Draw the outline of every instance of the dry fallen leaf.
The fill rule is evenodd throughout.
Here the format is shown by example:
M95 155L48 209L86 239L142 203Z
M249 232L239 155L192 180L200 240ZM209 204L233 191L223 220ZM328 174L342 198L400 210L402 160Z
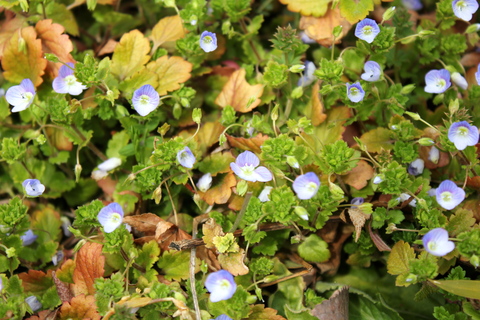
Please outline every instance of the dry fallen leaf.
M209 218L206 223L205 222L202 226L203 235L204 234L202 238L205 242L205 246L210 249L215 249L216 247L213 243L213 238L217 236L224 236L224 233L221 226L215 222L215 220L211 218Z
M74 283L71 288L75 296L78 296L82 294L95 294L94 282L96 278L103 277L105 258L102 254L102 245L97 243L88 242L81 247L81 248L78 252L75 259L76 266L73 275L73 279Z
M221 93L217 97L215 101L216 104L222 107L231 106L238 112L246 113L257 107L261 101L259 98L263 95L263 84L250 85L245 78L246 73L245 69L239 69L233 73L223 88Z
M46 274L42 271L33 270L29 270L28 273L23 272L18 275L22 282L22 286L25 292L29 292L34 294L38 294L43 293L52 286L53 280L51 275L51 271Z
M159 245L163 252L169 250L170 243L173 241L180 241L186 239L191 239L191 235L187 233L173 224L160 218L162 220L157 224L155 234L155 239Z
M255 153L261 153L261 148L260 148L267 139L269 139L269 136L260 133L256 136L251 138L235 137L231 136L227 134L226 136L229 144L232 148L238 148L242 150L246 150L251 151Z
M186 35L183 26L182 19L177 15L163 18L155 25L149 38L153 41L152 53L156 51L159 46L166 42L170 41L174 41L182 38Z
M312 15L317 17L325 14L331 1L332 0L280 0L281 3L287 5L288 10L301 13L303 15L308 16Z
M143 68L143 67L150 58L148 54L150 50L150 42L139 30L133 30L128 33L124 34L115 48L113 56L112 55L111 71L119 80L123 80L131 76L136 72Z
M251 312L249 316L248 315L248 320L286 320L285 318L277 314L277 310L270 308L265 308L264 305L255 305L251 308Z
M305 30L306 35L312 39L313 39L323 46L330 47L333 43L333 29L337 26L342 26L342 32L340 36L335 39L335 44L340 43L342 38L347 35L353 25L341 16L339 6L334 9L329 9L326 14L320 17L307 16L303 16L300 20L300 29Z
M353 187L358 190L362 189L367 185L369 180L373 177L374 173L374 169L364 160L360 160L357 165L357 166L353 168L350 172L342 177L343 181L347 184Z
M218 204L222 204L226 203L229 199L232 193L232 189L231 188L235 186L237 182L233 172L229 172L224 175L220 177L220 179L217 183L204 193L200 191L198 193L204 201L211 205Z
M229 271L233 276L244 275L249 273L249 269L244 263L245 251L242 247L239 252L221 254L218 256L218 260L223 269Z
M24 26L28 26L26 20L23 16L14 14L10 11L5 12L6 20L0 21L0 59L2 58L5 47L12 35Z
M176 90L180 88L180 84L186 82L191 76L192 64L180 57L175 56L169 57L165 55L147 65L147 69L154 72L158 77L158 83L156 90L160 95L164 95L168 92Z
M316 305L312 311L312 315L316 317L321 320L341 320L348 319L349 312L348 309L349 301L349 297L348 293L350 287L346 286L336 290L328 300L323 300L320 304Z
M62 302L69 302L72 300L73 296L72 292L71 292L69 284L63 282L56 276L56 272L52 272L52 277L54 281L57 291L57 293L59 297Z
M355 238L355 242L357 242L361 234L361 231L367 219L368 220L369 219L371 215L369 214L365 214L360 210L356 208L352 207L353 208L348 209L348 212L353 224L355 227L355 233L356 231Z
M371 226L371 222L367 225L367 229L369 233L370 237L379 251L391 251L391 249L383 240L378 234L378 233L372 231Z
M140 215L124 217L123 223L124 222L128 224L134 229L138 231L142 232L146 235L154 235L156 231L158 224L164 220L158 216L154 214L150 213L146 213Z
M81 319L100 320L101 318L100 314L98 313L94 295L86 295L82 294L76 297L75 297L69 302L64 302L60 309L60 320L75 319Z
M108 54L113 53L116 46L117 46L118 42L112 39L109 39L107 42L101 49L98 53L98 56L100 56Z
M306 109L306 114L311 120L313 126L317 126L324 122L327 116L324 112L324 107L323 103L320 98L319 92L320 86L317 81L312 88L312 95Z

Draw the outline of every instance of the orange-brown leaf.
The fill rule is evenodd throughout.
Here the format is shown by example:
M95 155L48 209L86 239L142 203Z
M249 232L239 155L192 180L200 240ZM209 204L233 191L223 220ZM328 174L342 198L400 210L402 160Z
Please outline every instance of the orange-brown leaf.
M355 242L357 242L361 234L362 229L365 223L371 216L370 214L365 214L360 210L357 208L353 208L353 207L349 209L348 208L348 212L356 231Z
M313 126L317 126L324 122L327 117L327 116L324 112L324 107L323 103L320 98L319 92L320 86L318 82L316 82L313 87L312 90L312 94L311 98L307 107L307 115L311 120Z
M261 149L260 148L263 144L269 137L260 133L256 136L251 138L235 137L228 135L226 135L229 145L234 148L238 148L242 150L246 150L251 151L255 153L261 153Z
M72 286L72 290L75 296L82 294L95 294L94 282L96 278L103 277L105 258L102 254L102 245L97 243L87 242L78 252L75 259L76 265L73 275L74 284Z
M87 2L85 1L87 0L76 0L70 5L69 5L67 9L71 10L71 9L81 5ZM96 0L97 4L106 5L113 5L118 1L116 0Z
M169 16L162 19L155 25L152 31L150 38L153 42L152 52L155 52L157 48L166 42L170 41L174 41L182 38L186 35L183 26L182 19L177 15L174 16Z
M94 295L86 295L82 294L76 297L75 297L69 302L64 302L60 310L59 320L64 320L71 319L76 320L86 319L95 320L100 320L101 318L100 314L98 313Z
M155 61L148 64L147 69L156 73L159 79L158 84L156 90L160 95L164 95L168 92L176 90L180 88L180 84L185 82L191 77L191 73L193 65L189 62L180 57L175 56L169 57L165 55Z
M2 58L5 47L12 35L24 26L27 26L26 20L22 15L17 15L7 14L8 12L12 13L11 11L7 11L6 15L7 19L0 23L0 59Z
M248 318L248 320L286 320L285 318L277 314L277 310L270 308L265 308L264 305L255 305L251 308L251 312Z
M228 271L235 276L248 274L249 269L244 263L245 251L242 247L239 252L221 254L218 256L218 260L223 269Z
M374 173L374 169L364 160L360 160L355 168L354 168L347 174L343 178L344 182L358 190L359 190L366 186L369 180L373 177Z
M219 182L204 193L199 191L199 195L210 205L218 204L222 204L226 203L229 199L232 193L232 189L230 189L236 185L236 179L233 172L229 172L223 176Z
M164 220L155 214L149 213L139 215L135 216L130 216L124 217L124 222L129 224L133 228L138 231L145 233L147 235L152 235L156 233L157 224Z
M200 149L206 149L210 147L218 141L221 134L225 128L225 127L218 122L208 122L203 124L195 137L195 139L198 143L200 145Z
M108 54L113 53L115 48L118 43L119 42L112 39L109 39L107 42L98 53L98 56L100 56Z
M231 106L238 112L246 113L257 107L261 102L260 98L263 93L263 84L250 85L245 78L246 73L245 69L239 69L233 73L223 88L221 93L217 97L215 101L216 104L222 107Z
M42 294L54 284L50 271L48 275L41 271L33 270L29 270L28 273L19 273L19 277L22 281L22 286L26 292L34 294Z
M32 26L21 29L20 33L15 31L5 47L4 54L2 60L2 67L5 71L3 74L8 81L15 83L19 83L24 79L28 78L33 82L35 86L39 86L44 81L41 77L44 73L47 63L47 62L43 57L42 44L40 39L37 39L37 35L34 28ZM25 46L25 52L22 51L22 44L24 40Z
M65 29L61 24L53 23L51 19L38 21L35 27L38 36L42 41L42 49L44 53L51 53L56 55L60 61L67 63L68 62L75 62L70 53L73 49L73 45L67 34L63 34ZM45 72L52 78L54 78L58 75L58 71L62 64L58 63L48 62Z
M307 36L308 36L316 41L320 44L326 47L330 47L333 43L333 29L337 26L341 26L343 27L341 35L337 38L335 38L335 44L340 43L342 38L348 33L352 26L353 25L341 16L339 7L338 7L334 9L329 9L325 15L320 17L307 16L303 16L300 20L300 29L304 29Z
M169 250L170 243L173 241L180 241L186 239L191 239L191 235L190 235L180 228L172 223L171 223L160 218L161 220L156 227L155 235L155 239L159 245L162 250L165 251Z

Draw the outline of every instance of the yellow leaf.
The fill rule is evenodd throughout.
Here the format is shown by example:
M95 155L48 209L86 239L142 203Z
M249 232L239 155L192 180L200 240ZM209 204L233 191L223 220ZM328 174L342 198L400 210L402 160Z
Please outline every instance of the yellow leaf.
M26 18L20 15L14 15L6 14L6 20L0 22L0 60L3 55L4 49L9 40L13 34L15 32L22 28L24 25L27 26Z
M413 248L411 248L409 244L404 242L403 240L398 241L393 247L391 252L388 258L387 265L387 273L394 275L399 275L405 273L409 271L409 261L415 259L415 254Z
M136 72L132 76L120 83L119 88L123 93L125 97L129 97L137 89L144 85L149 84L155 87L158 85L158 79L157 75L153 72L148 70L144 67L144 68Z
M123 299L116 304L121 305L123 305L128 308L137 308L145 306L149 304L152 300L151 298L147 297L131 297L125 300Z
M209 218L206 223L203 224L202 229L204 236L201 238L204 240L206 248L214 249L215 247L214 242L213 244L213 239L218 236L223 236L224 234L221 226L215 222L215 220L211 218Z
M355 23L359 21L368 16L369 12L374 10L374 0L340 0L340 9L342 16L346 18L350 23Z
M183 26L182 19L177 15L173 16L166 17L160 20L154 27L151 34L150 38L153 42L152 52L155 52L157 48L166 42L170 41L174 41L184 37L185 33Z
M249 268L244 264L245 252L244 248L240 248L240 251L235 253L220 254L218 257L219 263L221 264L222 268L228 271L235 276L248 274Z
M312 95L310 100L307 106L306 113L307 117L311 119L313 126L317 126L324 122L327 116L324 112L324 106L321 100L319 95L319 91L320 87L317 81L312 88Z
M389 150L393 148L393 146L391 142L390 131L385 128L379 127L372 130L362 135L363 136L359 139L366 145L368 153L369 152L379 153L382 149Z
M111 71L119 80L123 80L131 76L136 72L142 69L145 64L150 58L148 54L150 50L150 43L139 30L134 30L125 34L124 34L115 48L114 53L112 58Z
M180 88L180 84L186 82L191 76L190 72L192 71L192 64L180 57L174 56L169 58L168 56L162 56L162 57L153 62L152 62L147 65L147 69L157 74L158 78L158 86L155 88L160 95L164 95L168 92L176 90Z
M215 101L216 104L222 107L231 106L238 112L246 113L257 107L261 101L259 98L263 95L263 85L259 84L255 85L250 85L245 78L246 73L245 69L239 69L233 73L223 88L221 93L217 97Z
M429 280L429 281L444 290L454 294L460 296L472 299L480 299L480 280Z
M22 29L20 32L15 32L10 39L5 48L2 63L2 67L4 70L3 76L9 81L15 83L19 83L24 79L28 78L33 82L35 86L39 86L44 81L41 77L44 73L47 62L43 57L42 45L40 39L36 39L37 35L34 28L30 26Z
M281 0L279 1L287 6L288 10L294 12L298 12L305 16L309 16L311 15L316 17L321 16L325 14L329 6L330 0Z

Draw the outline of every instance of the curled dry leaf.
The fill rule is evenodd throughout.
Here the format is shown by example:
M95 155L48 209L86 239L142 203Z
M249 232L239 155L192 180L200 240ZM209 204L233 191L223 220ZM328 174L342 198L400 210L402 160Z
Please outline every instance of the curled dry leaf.
M250 138L236 137L231 136L227 134L226 136L229 144L232 148L238 148L238 149L251 151L255 153L261 153L261 148L260 148L267 139L269 139L269 136L259 133L254 137Z
M177 15L173 16L170 16L163 18L155 25L149 38L153 41L152 53L154 53L157 49L160 46L164 43L170 41L174 41L183 38L185 35L185 31L183 27L182 19Z
M142 215L130 216L125 216L123 222L128 224L133 228L138 231L142 232L146 235L154 235L157 229L157 225L163 221L165 221L157 215L150 213L140 214Z
M75 297L69 302L64 302L60 309L60 320L73 319L81 319L100 320L101 318L100 314L98 313L95 298L93 295L86 295L82 294L76 297Z
M218 255L218 260L220 264L223 269L229 271L233 276L244 275L249 272L249 268L244 264L245 252L244 248L240 248L240 251L235 253L227 253Z
M367 227L370 237L379 251L391 251L391 249L383 240L378 234L378 233L372 231L371 226L371 221L367 226Z
M357 166L353 168L350 172L342 177L343 181L347 184L353 187L358 190L362 189L367 185L369 180L373 177L374 173L374 169L364 160L360 160L357 165Z
M160 218L161 220L156 227L155 235L155 239L159 245L162 251L167 251L171 242L174 241L180 241L186 239L191 239L191 235L190 235L175 225Z
M160 95L164 95L168 92L176 90L180 88L180 84L186 82L191 76L192 64L180 57L174 56L169 58L169 57L165 55L147 65L147 69L154 72L158 77L158 83L156 90Z
M302 16L300 23L300 29L305 30L306 35L313 39L323 46L330 47L333 43L333 29L337 26L341 26L343 27L341 35L335 39L335 44L340 43L342 38L350 31L352 24L340 15L340 10L337 6L335 9L329 9L326 14L320 17L308 16Z
M221 92L217 97L215 101L216 104L222 107L231 106L238 112L244 113L249 112L258 106L261 102L260 98L263 93L263 84L250 85L245 78L246 73L245 69L240 69L233 72L233 73L223 88Z
M83 245L76 255L75 262L76 266L73 275L73 279L74 283L71 287L75 297L82 294L91 295L95 294L94 282L96 278L103 277L104 271L105 258L102 253L102 245L97 243L89 242Z
M355 227L355 233L356 231L355 238L355 242L357 242L360 236L361 232L362 229L365 224L366 220L368 220L371 216L371 214L365 214L360 210L356 208L352 208L348 209L348 211L351 221Z

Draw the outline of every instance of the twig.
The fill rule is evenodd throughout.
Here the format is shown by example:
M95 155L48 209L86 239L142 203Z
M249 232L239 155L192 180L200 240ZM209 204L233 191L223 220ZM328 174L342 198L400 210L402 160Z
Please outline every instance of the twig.
M247 192L242 206L241 210L238 214L233 226L231 228L229 232L232 233L236 230L242 219L245 213L248 206L248 204L253 194L250 190L249 192Z
M194 305L196 317L197 320L202 320L201 316L195 284L195 270L196 250L195 246L191 248L190 261L190 266L189 270L190 282L192 297ZM207 213L202 215L197 217L193 221L192 240L195 240L197 235L198 229L198 225L210 217Z

